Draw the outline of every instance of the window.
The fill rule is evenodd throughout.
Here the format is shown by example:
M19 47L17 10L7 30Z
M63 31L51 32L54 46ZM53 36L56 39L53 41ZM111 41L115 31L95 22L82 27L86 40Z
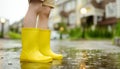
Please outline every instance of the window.
M63 9L67 12L72 10L75 9L75 5L76 7L75 2L77 0L73 0L71 1L67 3L66 2L65 9Z
M116 15L117 11L115 10L117 10L116 3L111 3L107 4L105 9L106 11L106 16L107 18L112 17L116 17L117 13Z
M71 13L69 16L69 23L72 24L76 23L76 17L75 13Z

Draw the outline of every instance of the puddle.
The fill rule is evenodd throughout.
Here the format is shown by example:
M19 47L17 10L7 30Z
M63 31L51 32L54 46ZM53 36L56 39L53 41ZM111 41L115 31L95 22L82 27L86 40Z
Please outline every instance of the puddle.
M62 69L120 69L120 55L119 51L118 53L105 52L104 50L82 50L74 48L63 48L61 49L65 51L64 52L68 54L66 56L63 60L63 65L62 63L63 67ZM65 67L67 68L64 68Z
M71 48L67 47L63 46L65 47L60 47L58 51L59 52L60 52L64 55L64 59L62 60L55 60L51 63L44 64L42 63L28 63L26 62L22 63L24 62L20 63L19 60L19 54L21 49L19 48L6 49L5 52L6 54L3 59L4 60L2 65L4 66L1 68L6 69L120 69L120 55L119 51L117 54L117 52L115 53L111 52L107 52L103 50L92 50L86 49L86 50L74 48L73 47Z

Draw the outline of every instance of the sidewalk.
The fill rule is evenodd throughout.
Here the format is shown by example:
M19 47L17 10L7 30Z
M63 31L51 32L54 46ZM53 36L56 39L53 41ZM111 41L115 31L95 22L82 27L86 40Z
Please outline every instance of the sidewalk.
M51 46L53 50L55 46L56 47L61 46L70 47L74 47L80 49L96 49L109 50L107 49L112 50L113 50L113 49L118 51L119 49L120 51L120 47L113 45L111 41L105 40L96 40L98 41L94 40L80 41L64 41L66 40L62 41L56 40L51 40ZM21 41L19 40L1 40L0 38L0 47L5 49L8 48L21 48Z
M58 45L68 47L73 47L79 49L84 49L82 50L87 49L91 50L95 49L96 50L97 49L102 50L106 50L108 52L120 52L120 47L117 46L112 44L112 41L106 40L89 40L85 41L53 41L53 43L56 42L54 43L58 43Z

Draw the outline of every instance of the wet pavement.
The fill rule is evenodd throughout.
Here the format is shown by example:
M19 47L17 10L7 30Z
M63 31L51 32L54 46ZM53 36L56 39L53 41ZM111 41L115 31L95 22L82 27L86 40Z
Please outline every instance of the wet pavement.
M29 63L25 62L20 63L19 59L19 55L21 50L21 44L20 40L0 40L0 69L120 69L120 47L119 47L112 45L112 42L107 40L101 41L94 41L96 40L89 41L64 41L52 40L51 43L51 47L54 52L58 53L62 53L64 57L64 59L62 60L55 60L51 63L45 63L47 64L39 63Z

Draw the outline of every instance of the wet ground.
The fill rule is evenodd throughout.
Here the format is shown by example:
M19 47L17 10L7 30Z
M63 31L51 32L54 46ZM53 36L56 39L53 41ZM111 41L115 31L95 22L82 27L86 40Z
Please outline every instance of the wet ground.
M19 59L19 55L21 50L21 44L19 40L18 41L10 40L0 40L0 69L120 69L120 47L114 46L111 41L79 41L51 41L51 47L54 52L58 53L62 53L64 57L64 59L62 60L55 60L51 63L44 64L42 63L29 63L25 62L20 63Z

